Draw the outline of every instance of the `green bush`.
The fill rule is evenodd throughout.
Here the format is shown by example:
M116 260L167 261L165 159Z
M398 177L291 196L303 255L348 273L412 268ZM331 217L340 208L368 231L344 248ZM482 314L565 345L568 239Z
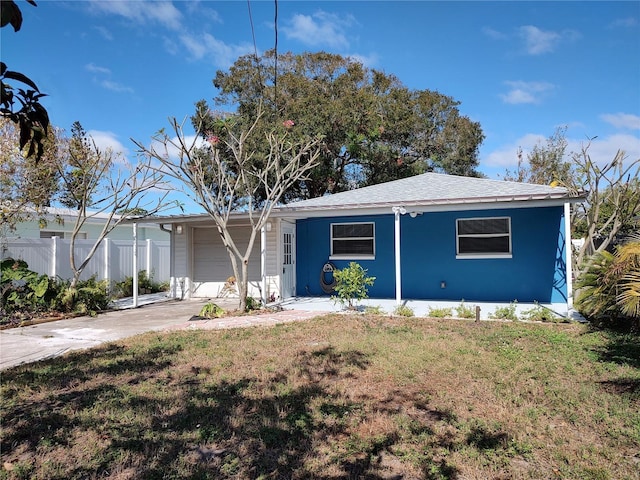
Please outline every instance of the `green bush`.
M367 270L363 269L361 265L355 262L350 262L348 267L341 269L336 269L333 273L336 282L335 289L336 295L332 296L333 300L347 306L349 309L353 309L356 301L368 298L368 287L374 285L375 277L366 276Z
M151 293L156 293L166 291L169 289L169 282L155 282L152 274L150 278L145 270L138 271L138 291L140 294ZM114 284L114 295L118 298L133 297L133 277L128 275L125 279Z
M366 314L375 315L383 315L386 313L382 307L380 306L366 306L364 310L365 315Z
M394 310L394 314L398 316L412 317L414 316L414 312L412 308L405 305L398 305Z
M550 322L559 322L564 320L550 309L546 308L542 305L536 304L536 306L528 310L522 312L521 319L531 321Z
M452 309L450 308L429 308L429 309L428 317L439 318L451 317L452 315Z
M508 307L497 307L493 314L490 317L494 319L502 319L515 321L519 320L517 315L516 310L517 301L513 300Z
M261 301L249 296L249 297L246 298L246 303L245 310L246 312L250 312L256 310L260 310L262 307Z
M632 236L628 242L616 248L615 254L605 251L597 253L590 258L576 284L576 294L575 305L577 310L596 327L625 330L640 331L640 261L640 236Z
M108 291L108 283L106 280L98 281L95 275L88 279L79 281L75 288L70 287L68 282L65 282L65 287L59 294L56 301L62 311L69 313L74 313L94 316L99 312L108 309L111 298Z
M27 319L34 314L48 311L59 290L57 282L46 275L41 275L28 269L27 263L21 260L7 259L0 263L1 274L0 287L1 298L0 311L1 324L16 320L21 321Z
M110 301L106 281L97 281L95 276L87 280L80 281L75 288L70 288L70 282L57 279L53 279L29 270L26 262L19 260L7 259L2 262L0 266L2 272L1 283L2 302L0 306L0 324L18 323L46 313L74 313L95 315L99 311L107 309Z
M464 300L462 300L460 304L455 310L456 310L456 314L458 318L475 318L475 309L471 307L469 307L465 305Z
M199 313L199 317L214 318L219 318L225 315L225 310L221 307L214 303L208 301L202 308Z

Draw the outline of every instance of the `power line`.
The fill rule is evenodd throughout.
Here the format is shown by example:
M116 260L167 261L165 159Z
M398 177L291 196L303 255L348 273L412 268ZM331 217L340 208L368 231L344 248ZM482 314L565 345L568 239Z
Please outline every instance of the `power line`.
M278 0L274 0L275 4L275 16L274 20L275 40L274 53L275 57L274 70L274 103L276 115L278 111L278 107L277 100L278 102L277 91L278 63Z
M258 78L260 85L260 90L262 94L264 86L261 73L260 62L258 55L256 39L251 7L250 0L247 0L247 3L252 36L254 48L254 54L257 67Z

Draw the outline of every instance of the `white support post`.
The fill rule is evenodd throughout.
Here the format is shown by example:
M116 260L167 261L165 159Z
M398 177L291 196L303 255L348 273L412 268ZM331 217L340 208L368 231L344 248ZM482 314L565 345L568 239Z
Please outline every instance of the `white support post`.
M146 266L147 278L151 280L152 274L152 251L153 253L152 246L152 240L150 239L146 239Z
M138 264L137 251L138 247L137 234L137 223L133 223L133 279L133 308L138 308Z
M109 238L104 238L103 244L104 252L104 278L107 283L109 289L111 285L111 261L110 263L111 257L111 243Z
M400 215L404 215L406 211L404 207L393 207L392 210L394 214L394 224L395 230L394 234L395 254L395 280L396 300L396 304L400 305L402 301L401 288L401 263L400 240Z
M567 304L568 310L573 310L573 282L572 275L573 247L571 239L571 218L570 203L565 201L564 208L564 225L565 229L564 233L565 237L565 259L567 294Z
M54 279L57 275L58 250L58 243L59 237L55 236L51 238L52 242L52 251L50 267L50 276Z
M267 285L266 276L266 246L267 242L266 225L263 225L261 229L260 246L261 244L261 300L263 305L267 305L267 293L266 289Z

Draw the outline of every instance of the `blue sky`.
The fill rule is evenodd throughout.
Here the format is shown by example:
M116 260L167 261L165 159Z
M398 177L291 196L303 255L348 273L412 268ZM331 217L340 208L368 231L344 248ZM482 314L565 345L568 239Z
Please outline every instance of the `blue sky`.
M624 149L632 159L640 157L640 2L486 2L280 1L278 12L279 52L328 51L359 59L368 66L394 75L410 88L436 90L459 101L461 113L480 123L486 136L480 151L480 170L493 179L516 165L518 146L527 151L554 133L557 126L566 126L570 150L579 150L581 142L594 137L590 151L595 161L611 160L618 149ZM211 81L218 69L226 69L240 56L254 51L247 1L39 1L37 8L18 0L24 16L23 29L16 34L8 27L1 29L0 55L9 68L29 75L48 96L44 101L53 124L69 131L72 123L78 119L101 147L111 146L135 162L135 149L130 137L147 144L156 131L168 126L167 117L183 118L192 114L195 101L214 98L216 92ZM253 1L251 7L258 53L274 47L274 1Z

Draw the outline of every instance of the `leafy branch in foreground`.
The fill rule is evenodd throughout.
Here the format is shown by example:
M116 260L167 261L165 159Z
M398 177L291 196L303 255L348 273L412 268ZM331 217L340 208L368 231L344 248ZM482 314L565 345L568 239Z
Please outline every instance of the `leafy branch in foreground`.
M47 110L40 104L40 99L47 95L40 92L35 82L24 74L17 71L9 70L5 62L0 62L0 112L1 116L9 119L19 126L20 131L19 142L20 151L28 145L27 156L34 156L39 161L44 151L44 143L47 136L49 125L49 118ZM0 27L11 25L16 33L22 26L23 17L20 9L13 0L1 0L0 5ZM18 82L24 86L17 89L6 80ZM33 0L26 0L30 5L37 6Z

